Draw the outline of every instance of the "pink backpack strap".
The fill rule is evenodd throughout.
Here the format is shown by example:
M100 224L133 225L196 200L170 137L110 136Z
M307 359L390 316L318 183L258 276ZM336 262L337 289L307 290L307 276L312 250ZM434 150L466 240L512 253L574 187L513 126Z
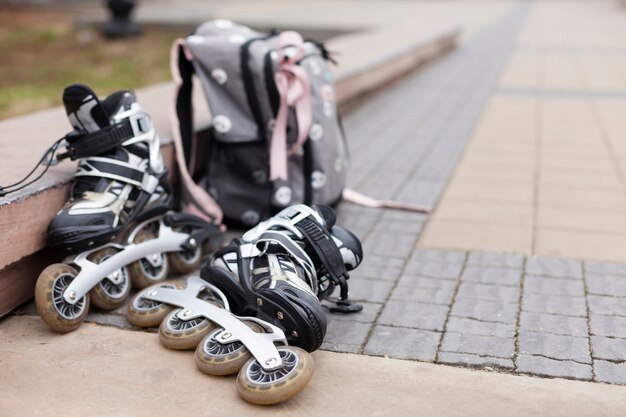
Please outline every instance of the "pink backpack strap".
M344 200L356 204L367 207L378 208L388 208L429 214L432 208L430 207L422 205L405 203L389 200L381 200L375 199L350 189L344 189L342 196Z
M298 61L305 56L304 41L299 33L291 31L281 32L278 38L278 67L274 75L275 82L280 98L280 103L272 135L270 147L270 180L274 181L278 179L287 180L287 157L297 152L307 139L312 121L311 87L306 70L298 65ZM286 133L289 108L294 107L298 128L298 136L295 144L288 151Z
M178 112L178 105L184 83L192 83L191 79L183 79L180 69L180 60L185 59L191 63L193 57L184 44L184 39L178 39L173 43L170 53L170 66L175 85L173 105L170 113L173 132L173 141L175 149L176 162L183 192L183 199L188 205L186 210L216 224L221 224L223 213L216 201L208 194L206 190L195 183L190 173L193 169L197 139L193 126L193 116L190 106L188 118L185 122L190 124L190 163L188 167L185 157L185 151L181 131L181 123ZM185 99L191 100L191 92Z

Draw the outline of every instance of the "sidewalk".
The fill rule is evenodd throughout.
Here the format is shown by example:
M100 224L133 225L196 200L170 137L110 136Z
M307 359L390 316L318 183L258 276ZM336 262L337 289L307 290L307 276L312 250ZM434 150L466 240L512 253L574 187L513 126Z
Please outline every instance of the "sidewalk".
M299 396L275 408L252 407L237 398L234 379L209 378L195 371L192 352L174 352L160 346L155 335L132 329L118 311L111 315L94 314L77 332L62 336L50 333L29 306L0 323L0 391L0 414L50 414L83 415L96 410L101 414L242 415L282 412L288 415L569 415L624 415L626 404L626 360L626 261L623 226L626 204L623 138L626 103L626 12L610 0L591 2L498 2L495 9L468 17L471 29L454 52L377 94L346 118L345 125L352 153L350 187L377 197L435 205L431 216L341 204L338 222L354 231L363 241L366 259L351 277L352 298L364 304L364 312L350 316L331 315L323 350L315 353L316 373L309 387ZM436 10L466 11L480 3L429 3Z

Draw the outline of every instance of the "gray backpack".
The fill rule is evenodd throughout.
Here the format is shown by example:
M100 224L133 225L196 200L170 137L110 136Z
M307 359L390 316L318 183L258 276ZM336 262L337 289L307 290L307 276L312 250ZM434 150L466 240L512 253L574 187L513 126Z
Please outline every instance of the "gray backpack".
M296 32L284 32L270 35L262 34L227 20L214 20L202 24L190 35L175 42L172 51L172 72L177 85L174 125L176 151L182 182L183 198L195 212L201 211L219 223L223 220L253 226L293 203L333 205L340 200L345 183L348 160L347 146L337 110L332 77L327 65L328 55L323 46L311 41L304 41ZM209 140L197 141L193 127L192 91L194 74L201 83L212 114L212 124ZM204 162L194 166L198 154L203 155Z

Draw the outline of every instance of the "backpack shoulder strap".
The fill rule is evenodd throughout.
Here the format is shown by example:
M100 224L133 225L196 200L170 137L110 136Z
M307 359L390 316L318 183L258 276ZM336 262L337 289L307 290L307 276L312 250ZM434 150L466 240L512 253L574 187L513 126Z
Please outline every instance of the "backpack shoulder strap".
M176 161L181 183L183 201L188 204L188 210L212 222L220 224L223 217L223 212L215 200L204 189L194 182L192 175L197 145L197 139L193 124L193 117L192 96L194 67L192 63L193 57L184 43L184 39L177 39L172 46L170 54L170 66L175 85L174 99L171 113L170 113L173 132L173 140L175 148Z

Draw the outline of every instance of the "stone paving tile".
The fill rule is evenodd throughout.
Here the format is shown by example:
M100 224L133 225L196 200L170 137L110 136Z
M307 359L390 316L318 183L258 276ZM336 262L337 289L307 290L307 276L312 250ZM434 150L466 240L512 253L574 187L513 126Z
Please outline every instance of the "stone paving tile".
M502 358L512 358L514 353L514 340L512 337L508 338L493 336L487 336L449 332L445 332L441 346L441 352L469 353L484 356L490 356Z
M626 297L626 277L622 276L587 274L586 279L588 292L592 294L614 296Z
M519 286L521 282L521 270L487 266L467 266L463 272L461 280L488 284L493 284L515 286Z
M539 355L553 359L566 360L570 360L582 363L591 363L591 357L589 351L589 343L588 338L530 332L520 332L518 337L519 353L534 355Z
M626 339L626 317L614 316L598 315L592 314L590 317L591 334L596 335L613 337Z
M595 360L594 362L595 380L601 382L605 382L609 383L626 385L626 363L616 363L600 360Z
M426 249L419 248L414 250L409 259L418 263L426 263L455 264L463 264L465 260L465 253L463 252L450 251L446 250Z
M501 301L509 303L514 303L518 301L520 296L520 289L515 287L507 286L489 285L471 282L462 282L459 287L456 298L459 299L473 299L484 300Z
M526 373L536 375L558 377L574 378L584 380L592 380L592 368L590 365L569 361L556 360L539 356L519 354L516 363L517 365L516 370L521 373Z
M394 283L389 281L385 281L373 279L360 279L357 285L350 285L350 299L356 301L366 301L378 303L382 303L386 301L393 287Z
M380 256L394 257L403 259L407 258L415 246L416 234L408 235L387 232L387 233L370 234L363 244L363 249L365 253L375 253Z
M584 264L585 271L589 274L604 275L608 274L611 275L615 275L626 276L626 264L621 264L604 262L592 261L585 261Z
M582 262L574 260L561 259L542 257L529 257L526 262L526 273L534 275L539 275L550 276L560 278L565 278L582 279Z
M358 277L361 277L389 281L396 281L400 275L404 267L405 261L404 259L391 258L372 254L368 254L364 259L362 263L351 275L350 284L355 286L359 284L353 284L358 281Z
M523 265L524 257L521 255L498 253L470 252L467 262L468 265L485 266L501 267L521 269Z
M447 264L427 261L423 262L409 261L406 266L403 272L404 274L413 275L418 275L435 278L452 279L457 279L461 272L463 266L459 264Z
M464 333L476 335L491 336L510 338L515 337L515 325L511 324L507 324L481 321L463 317L450 316L446 324L446 331L451 332Z
M522 310L525 311L573 316L586 317L587 313L586 303L584 297L573 297L552 295L534 294L526 294L525 292L522 302Z
M626 361L626 339L612 338L601 336L591 336L592 344L593 357L599 359L603 359L617 361Z
M588 336L588 326L586 317L576 317L556 315L536 313L521 311L519 324L521 332L538 332L583 337Z
M364 349L365 354L380 356L386 356L403 359L412 359L431 362L435 360L438 345L441 337L440 333L416 329L398 328L386 326L376 325Z
M348 314L340 313L335 313L326 311L326 315L329 321L334 320L355 322L368 323L373 323L380 312L382 308L382 304L367 302L360 301L357 303L363 305L363 309L361 312Z
M325 350L337 352L348 353L355 353L353 354L359 353L360 349L361 349L361 345L353 344L341 343L331 342L325 339L320 348L320 349Z
M498 301L459 299L453 305L450 314L459 317L472 318L478 320L490 322L496 322L508 324L515 324L517 318L518 304L506 303Z
M530 293L552 295L564 295L576 297L584 297L585 291L583 281L532 275L526 275L524 279L524 293Z
M609 297L592 295L588 295L587 298L590 312L598 314L626 316L626 297Z
M389 300L384 307L382 312L377 322L377 324L415 328L425 330L438 331L442 331L449 308L446 306L431 304L412 302Z
M497 358L493 357L481 356L465 353L441 352L438 359L438 363L457 365L482 366L487 367L497 367L512 370L514 366L512 359Z
M361 323L352 321L334 320L330 320L328 323L327 330L324 341L327 345L333 345L342 346L345 348L351 346L355 349L348 350L351 352L358 352L359 348L363 345L372 326L370 323Z
M450 305L456 286L455 281L417 276L403 275L400 279L397 286L393 291L390 297L392 300L415 301L435 304Z

